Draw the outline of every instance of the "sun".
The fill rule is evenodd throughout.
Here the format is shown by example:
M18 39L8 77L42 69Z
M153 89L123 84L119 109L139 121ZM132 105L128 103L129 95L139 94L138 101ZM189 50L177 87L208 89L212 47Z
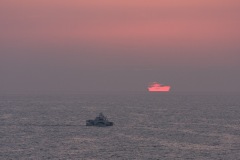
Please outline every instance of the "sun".
M148 87L148 91L151 92L170 92L171 86L163 85L157 82L152 82Z

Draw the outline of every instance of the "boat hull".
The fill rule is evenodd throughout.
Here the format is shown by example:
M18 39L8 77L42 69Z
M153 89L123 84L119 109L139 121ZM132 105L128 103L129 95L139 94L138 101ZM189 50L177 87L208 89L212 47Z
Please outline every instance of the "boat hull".
M86 122L86 126L96 126L100 127L113 126L114 123L113 122L105 121L101 121L87 120Z

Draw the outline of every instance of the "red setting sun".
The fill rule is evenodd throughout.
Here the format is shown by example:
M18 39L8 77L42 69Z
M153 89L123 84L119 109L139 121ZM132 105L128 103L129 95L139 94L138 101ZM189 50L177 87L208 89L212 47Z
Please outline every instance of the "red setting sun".
M148 91L151 92L169 92L171 87L169 86L163 85L157 82L155 82L151 83L148 87Z

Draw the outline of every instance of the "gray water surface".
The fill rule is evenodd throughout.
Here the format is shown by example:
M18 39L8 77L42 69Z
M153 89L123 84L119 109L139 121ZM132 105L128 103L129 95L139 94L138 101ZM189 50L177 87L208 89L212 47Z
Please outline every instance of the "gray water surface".
M16 159L20 160L57 159L104 159L139 159L168 159L205 159L222 159L235 160L240 159L240 95L188 94L160 94L156 93L152 94L86 94L62 95L0 95L0 159L5 160ZM107 117L116 124L112 127L89 127L85 126L85 120L95 118L99 112L103 112Z

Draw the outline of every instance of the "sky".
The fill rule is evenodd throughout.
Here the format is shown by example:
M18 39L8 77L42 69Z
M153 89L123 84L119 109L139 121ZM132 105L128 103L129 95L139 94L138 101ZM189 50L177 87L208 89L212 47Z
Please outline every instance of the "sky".
M143 0L105 0L97 1L75 0L0 0L0 93L10 92L53 91L62 92L67 91L82 92L89 91L93 92L110 91L146 91L150 82L157 82L171 86L171 92L240 92L240 44L240 0L153 0L149 1Z

